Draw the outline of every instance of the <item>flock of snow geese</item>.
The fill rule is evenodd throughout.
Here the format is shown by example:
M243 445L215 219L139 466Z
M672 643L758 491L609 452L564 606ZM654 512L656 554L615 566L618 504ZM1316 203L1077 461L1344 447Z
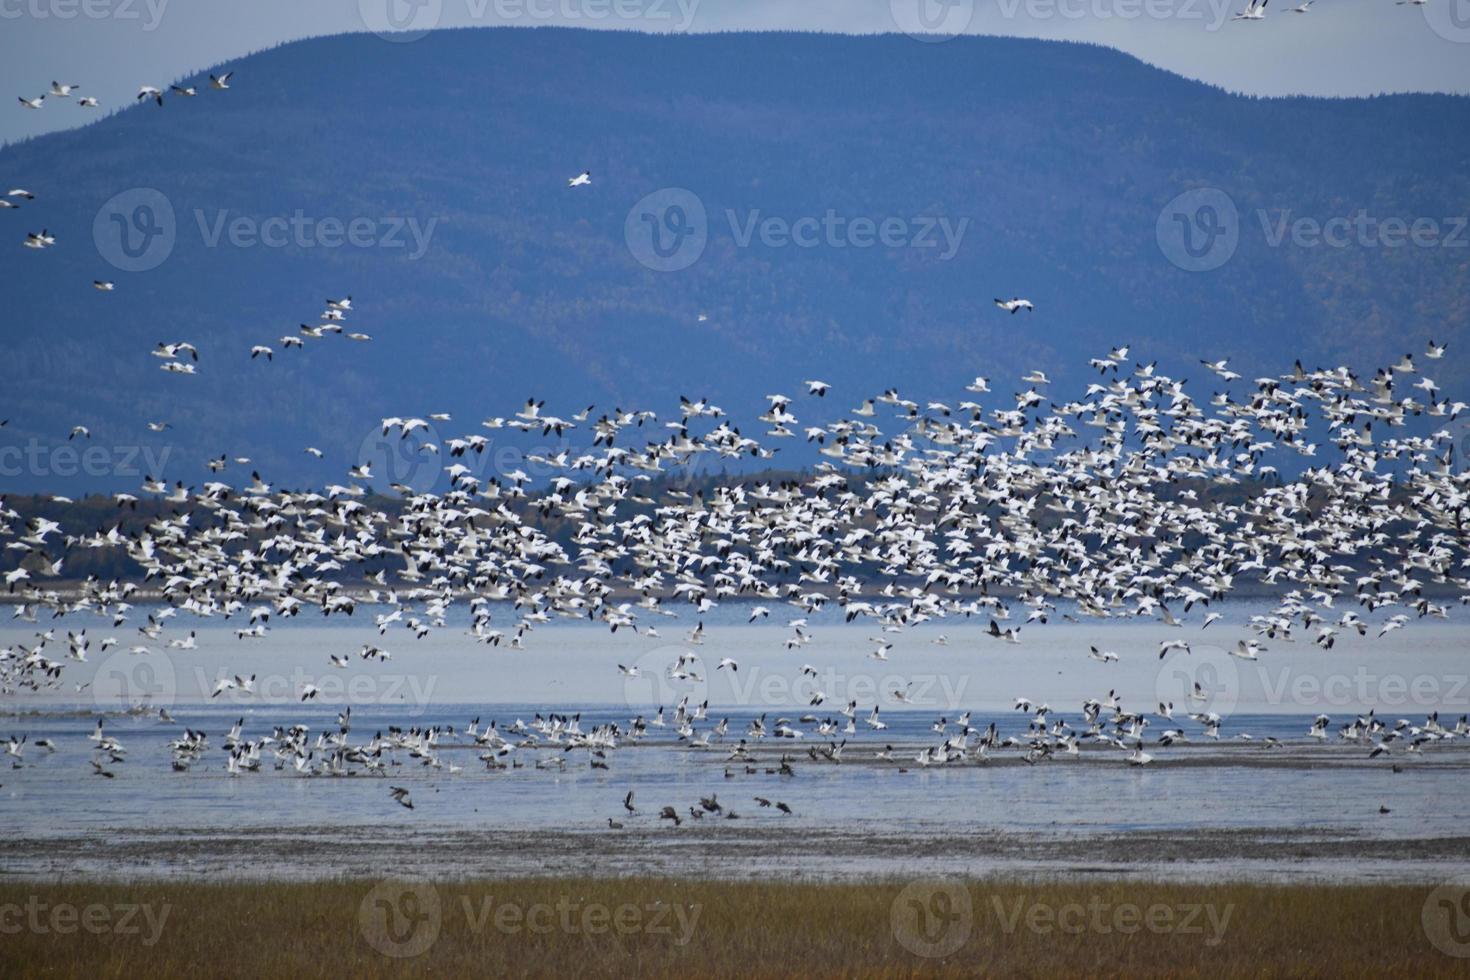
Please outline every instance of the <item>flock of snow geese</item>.
M1248 661L1301 638L1328 651L1343 632L1379 637L1470 600L1465 524L1470 479L1457 468L1449 423L1468 406L1440 397L1411 354L1363 379L1346 367L1293 370L1247 383L1223 361L1202 362L1221 384L1206 403L1121 345L1090 362L1099 375L1079 398L1061 401L1042 372L1030 372L1007 404L985 408L990 379L975 377L957 403L912 400L889 388L826 424L803 424L794 397L772 393L758 418L770 443L804 438L822 458L805 476L730 476L694 493L679 488L683 469L704 460L770 459L775 453L708 400L682 398L673 414L627 409L554 414L538 399L479 427L561 435L586 445L532 458L556 474L539 487L522 468L483 479L461 461L488 444L473 431L444 441L443 491L395 485L396 498L369 494L366 463L320 491L276 489L257 471L243 484L225 472L249 460L224 453L207 463L217 477L198 488L148 478L136 493L117 492L113 517L72 529L0 502L0 535L21 561L4 576L20 620L92 614L121 630L146 610L132 647L109 634L97 648L185 656L198 645L171 624L181 616L235 620L240 641L267 639L272 626L308 611L337 617L368 609L376 639L357 652L364 664L387 662L390 630L420 639L446 626L452 605L468 605L468 640L518 651L554 619L588 620L650 639L681 604L697 622L664 672L672 685L702 680L705 614L721 603L748 603L751 623L787 604L788 652L811 643L810 616L835 607L846 621L872 624L873 660L890 660L895 635L921 623L974 622L979 641L1017 644L1049 618L1154 621L1168 636L1142 657L1190 657L1190 629L1228 629L1210 607L1245 583L1274 593L1226 651ZM820 691L801 715L737 723L683 697L672 712L582 729L579 715L554 713L510 726L395 728L352 742L350 708L331 732L294 725L246 738L238 724L224 739L232 776L272 767L303 775L383 774L406 763L457 773L439 754L444 746L474 747L486 768L566 769L578 750L591 768L607 768L615 751L667 729L667 745L727 753L727 772L793 774L798 741L814 763L840 763L850 737L887 730L882 708L914 703L901 685L865 707L852 700L826 715ZM1109 748L1134 767L1191 738L1221 739L1222 722L1198 687L1178 721L1172 702L1149 711L1126 708L1116 690L1085 702L1073 720L1019 697L1025 730L1012 734L939 718L934 743L864 752L865 760L902 767L974 764L1006 751L1029 763ZM0 652L0 692L60 691L67 665L87 662L93 638L51 628ZM1386 721L1369 712L1337 730L1341 740L1396 759L1470 734L1466 723ZM83 579L74 589L47 588L69 555L96 550L124 555L143 571L140 580ZM128 750L98 722L92 771L107 778ZM210 736L188 729L168 743L177 770L203 759ZM449 414L383 418L383 433L406 438ZM201 351L183 340L154 350L166 363L192 367ZM250 696L256 678L245 669L213 690ZM831 384L804 382L813 407L832 403ZM1078 656L1110 665L1129 655L1093 646ZM353 308L346 298L327 302L328 325ZM1320 716L1304 738L1326 740L1330 719ZM7 743L14 765L23 764L24 735ZM761 744L782 746L779 761L755 756ZM348 652L327 651L330 668L348 667ZM1420 357L1438 361L1447 348L1431 342ZM1278 738L1229 737L1277 749ZM739 671L735 657L722 657L713 670ZM298 698L314 702L321 690L304 684ZM648 667L619 666L620 682ZM89 426L75 425L69 438L91 438Z
M1264 20L1266 16L1266 11L1269 0L1249 0L1246 7L1232 16L1231 21L1257 21ZM1315 0L1305 0L1295 6L1289 8L1292 13L1299 14L1306 14L1311 13ZM1395 0L1396 5L1405 6L1422 7L1428 4L1430 0Z
M43 110L49 97L53 102L76 96L76 104L84 109L99 108L98 98L78 95L80 84L62 83L53 80L48 91L34 98L18 97L22 107L33 110ZM29 249L44 250L55 246L58 240L45 228L38 232L28 232L22 244ZM37 195L24 188L11 188L0 200L0 209L15 209L20 207L20 201L34 201ZM164 104L165 91L150 85L141 86L135 101L152 100L161 108ZM219 91L229 90L233 71L209 75L207 88ZM199 94L198 86L173 84L167 91L178 97L193 98ZM100 292L113 292L116 286L114 280L93 280L93 287ZM165 364L163 369L188 374L195 373L194 367L183 364Z
M25 109L38 110L45 108L48 97L54 102L70 98L82 88L81 84L64 84L53 80L48 91L32 98L18 97L19 102ZM141 86L134 101L152 100L161 108L164 104L165 95L170 94L177 97L192 98L199 94L199 86L174 84L166 90L150 85ZM219 75L209 74L207 88L221 91L230 89L229 82L234 73L230 71ZM75 103L79 108L90 109L100 108L98 98L78 95Z

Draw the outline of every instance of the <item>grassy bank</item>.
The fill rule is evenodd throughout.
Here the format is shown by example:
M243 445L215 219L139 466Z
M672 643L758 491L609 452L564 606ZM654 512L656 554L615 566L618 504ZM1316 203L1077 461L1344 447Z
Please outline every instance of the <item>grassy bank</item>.
M0 885L0 976L118 977L131 976L385 976L418 975L724 977L752 976L1083 975L1139 976L1244 975L1466 975L1470 960L1451 957L1463 935L1470 953L1470 918L1449 923L1447 916L1470 916L1464 891L1398 886L1205 886L1102 882L887 882L879 884L698 883L670 880L545 879L501 881L275 883Z

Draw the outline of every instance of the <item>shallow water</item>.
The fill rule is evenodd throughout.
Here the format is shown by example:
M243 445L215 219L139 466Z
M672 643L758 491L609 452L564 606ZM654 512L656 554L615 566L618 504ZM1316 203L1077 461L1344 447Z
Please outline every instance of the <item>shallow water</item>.
M336 711L317 707L249 711L212 706L175 710L178 724L210 733L211 748L189 772L173 772L165 743L177 729L149 719L108 718L105 729L128 748L127 762L109 766L112 780L91 775L92 721L85 717L32 718L21 725L33 741L44 736L58 743L56 753L27 748L24 768L7 771L0 789L12 833L119 833L170 825L224 830L289 825L369 827L404 814L385 807L388 783L412 789L418 818L443 829L586 829L622 813L621 798L630 788L644 807L688 806L705 794L726 792L733 806L755 811L751 794L779 797L798 811L794 821L874 831L945 831L961 823L970 830L1116 832L1151 830L1286 828L1343 829L1392 836L1452 835L1463 830L1463 806L1470 801L1470 742L1436 747L1402 763L1403 773L1356 745L1306 746L1284 751L1237 743L1149 748L1157 761L1142 769L1125 765L1121 749L1091 748L1080 757L1019 766L1015 749L995 752L990 763L921 768L911 761L917 746L935 743L928 711L890 712L888 731L849 736L841 765L810 760L806 745L828 745L827 739L767 740L754 748L762 772L751 777L727 757L736 735L708 750L684 748L668 730L608 754L609 770L592 770L586 752L554 746L515 751L524 768L490 771L470 744L441 746L440 761L462 767L459 773L430 769L399 750L387 776L303 777L288 768L277 772L267 751L261 773L228 775L221 737L242 716L245 738L269 735L274 727L303 722L315 732L336 729ZM1299 742L1311 719L1285 716L1237 716L1234 721L1260 738L1270 734ZM405 719L389 709L356 708L351 726L354 743ZM435 708L411 720L416 725L462 726L480 706ZM591 707L581 710L582 726L627 719L626 712ZM971 723L997 722L1003 734L1024 734L1021 716L986 716ZM794 758L798 777L765 776L784 752ZM496 708L496 720L530 719L536 708ZM883 745L897 746L893 765L870 762ZM535 761L561 758L565 771L536 769ZM751 793L726 790L727 767ZM1378 820L1384 802L1394 811Z
M1333 651L1270 640L1259 664L1226 656L1251 608L1242 605L1206 631L1136 623L1028 626L1018 647L981 635L979 624L941 623L896 635L886 663L866 658L878 630L812 617L812 644L787 652L784 626L747 626L738 607L706 618L707 639L700 647L680 642L688 623L661 623L662 640L574 624L541 627L524 651L475 645L455 621L418 641L396 627L380 639L369 621L293 622L258 640L237 640L231 624L171 622L166 639L196 628L199 649L107 654L69 665L61 693L10 704L23 714L0 718L0 732L28 736L21 766L0 774L0 802L11 838L4 869L14 874L46 870L47 841L92 842L68 867L108 873L107 847L147 839L164 871L188 869L170 860L169 830L243 840L278 831L301 845L387 840L410 845L424 834L522 834L520 848L535 850L535 833L598 834L614 816L638 834L661 830L655 814L667 803L683 813L712 792L741 815L741 832L794 843L818 831L917 842L910 863L927 861L918 842L988 835L1105 842L1139 836L1243 832L1252 840L1319 832L1336 839L1394 843L1458 837L1470 796L1470 740L1458 738L1409 754L1405 738L1371 761L1368 746L1337 739L1336 728L1361 710L1418 724L1435 709L1449 725L1465 710L1465 629L1449 624L1417 625L1382 638L1343 639ZM709 750L681 746L670 727L607 754L608 771L590 769L588 753L554 746L516 750L525 767L491 772L465 740L446 737L438 756L462 772L428 768L399 750L387 776L307 777L275 768L267 751L262 772L233 776L226 773L223 734L240 718L247 740L295 723L334 732L339 709L350 704L354 744L392 725L462 729L474 717L506 727L547 711L580 712L582 730L653 714L686 694L713 705L699 731L728 716L731 733ZM1127 708L1152 712L1159 698L1171 700L1189 745L1152 745L1167 723L1155 717L1147 735L1154 764L1130 768L1121 750L1091 745L1078 757L1022 765L1017 750L996 751L989 762L925 769L911 762L918 747L940 742L930 725L973 709L972 727L996 723L1002 735L1024 735L1029 715L1009 709L1017 695L1046 702L1077 729L1084 697L1105 698L1111 688ZM1293 862L1329 876L1414 876L1423 860L1411 846L1355 865L1346 854L1324 861L1304 853L1231 864L1229 847L1200 854L1200 874L1219 863L1268 875ZM862 848L772 862L755 846L721 851L723 873L835 873L861 865ZM860 702L841 765L809 759L807 747L829 744L801 714L834 719L849 696ZM755 742L756 774L726 758L752 718L790 718L806 737ZM145 699L149 715L107 714L105 728L129 750L109 780L91 774L95 716ZM166 743L183 726L208 732L211 746L189 772L173 772ZM67 617L47 653L61 657L67 627L136 644L136 635L97 620ZM258 693L207 696L218 676L255 673ZM664 676L677 654L693 649L706 680L679 682ZM1190 710L1213 710L1223 718L1219 743L1203 738ZM1195 652L1157 658L1158 639L1190 638ZM392 650L388 664L362 662L354 653L366 641ZM28 642L45 624L10 624L0 643ZM1334 718L1326 745L1305 736L1319 710ZM1102 664L1085 656L1091 642L1120 653L1120 663ZM408 812L388 799L388 785L409 787L415 806ZM794 756L795 777L765 774L783 752ZM260 873L293 861L288 850L262 853ZM908 683L919 708L902 709L887 694ZM872 731L862 721L880 699L887 731ZM757 806L755 796L787 802L793 816ZM324 689L317 701L301 704L298 693L307 682ZM326 665L328 652L353 655L347 671ZM995 867L1041 869L1020 854ZM685 864L707 868L710 854L695 848ZM623 679L618 664L640 664L644 677ZM713 668L725 655L740 660L739 673ZM897 762L876 763L872 756L891 743ZM565 771L537 769L536 760L564 759ZM628 817L621 798L632 789L639 812ZM1109 847L1099 845L1100 865L1119 867ZM1125 867L1148 870L1149 857L1134 853ZM1186 693L1197 680L1206 694L1196 703ZM44 736L58 745L52 754L33 745ZM808 706L813 689L829 695L820 706ZM800 674L805 662L819 667L816 679ZM177 724L156 719L164 705ZM1268 750L1267 735L1288 744Z

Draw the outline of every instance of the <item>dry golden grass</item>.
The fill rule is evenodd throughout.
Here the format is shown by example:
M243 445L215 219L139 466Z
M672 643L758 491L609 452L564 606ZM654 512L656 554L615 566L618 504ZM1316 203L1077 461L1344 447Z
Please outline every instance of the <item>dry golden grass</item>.
M707 883L662 879L541 879L502 881L442 881L409 897L401 885L366 882L0 885L0 977L347 976L365 978L411 975L718 977L779 976L1259 976L1466 975L1470 960L1454 959L1431 943L1420 920L1430 888L1375 886L1167 885L1109 881L969 881L969 915L959 894L926 884ZM127 924L138 932L56 932L56 907L104 906L118 923L123 905L149 905L153 919L135 912ZM1119 909L1174 908L1172 928L1154 911L1155 928L1123 934L1111 928ZM964 941L945 957L917 954L925 936L942 945ZM1032 929L1060 913L1071 931ZM384 955L374 944L398 952L424 951L404 959ZM619 921L623 930L592 933ZM537 916L533 932L519 916Z

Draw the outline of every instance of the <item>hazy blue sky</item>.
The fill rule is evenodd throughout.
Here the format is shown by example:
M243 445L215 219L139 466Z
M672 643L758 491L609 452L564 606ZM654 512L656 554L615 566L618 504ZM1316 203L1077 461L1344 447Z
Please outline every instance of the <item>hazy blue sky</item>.
M1393 0L1318 0L1307 15L1292 13L1292 0L1274 0L1264 21L1232 23L1230 18L1247 0L248 0L0 0L0 75L7 101L0 115L0 140L74 125L94 114L69 100L50 101L39 111L21 107L16 97L40 95L52 80L79 84L107 110L131 102L141 84L159 85L285 40L398 25L414 28L471 25L562 25L659 31L698 31L777 28L855 32L942 30L1088 41L1114 46L1164 68L1239 91L1264 94L1358 95L1402 91L1470 92L1470 0L1431 0L1423 7L1396 4Z

